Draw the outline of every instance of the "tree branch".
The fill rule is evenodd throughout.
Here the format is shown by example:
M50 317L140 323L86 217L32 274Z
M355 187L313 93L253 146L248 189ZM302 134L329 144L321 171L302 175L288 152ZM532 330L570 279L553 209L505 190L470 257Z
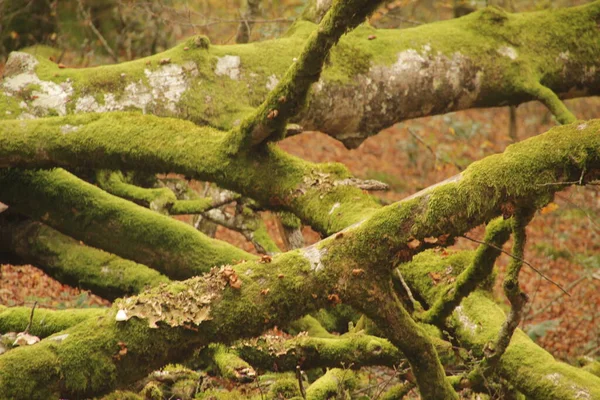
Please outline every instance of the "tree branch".
M583 6L533 13L511 14L489 9L478 11L462 18L408 29L379 31L368 27L362 27L344 36L332 50L328 62L310 95L305 111L293 119L305 129L325 132L353 148L381 130L403 120L470 108L517 104L540 98L526 89L524 77L544 86L561 98L600 94L600 76L590 72L600 70L600 54L595 53L600 35L596 23L600 10L598 1ZM280 106L279 98L288 92L272 91L277 83L287 81L284 75L300 52L316 25L299 20L287 36L273 41L232 46L212 46L205 37L194 37L165 53L123 64L84 69L62 69L48 60L46 49L31 50L36 56L20 52L12 53L6 65L0 95L4 101L0 118L7 119L89 112L104 112L136 109L162 116L172 116L227 130L235 127L266 98L270 99L258 115L265 119L271 110L278 110L278 117L267 121L267 126L281 122L293 113L291 99L286 99L286 107ZM76 92L73 87L86 87ZM169 64L159 63L168 58Z
M96 294L109 300L138 293L149 287L170 281L165 276L145 266L136 263L88 246L41 223L30 221L8 221L2 218L0 230L0 247L15 254L23 260L37 266L49 275L60 282L91 291Z
M185 279L209 270L212 266L230 263L234 260L251 259L256 257L229 244L209 238L188 225L111 195L61 169L32 171L14 169L0 170L0 181L3 187L0 198L16 210L34 219L40 220L52 227L90 245L148 266L173 279Z

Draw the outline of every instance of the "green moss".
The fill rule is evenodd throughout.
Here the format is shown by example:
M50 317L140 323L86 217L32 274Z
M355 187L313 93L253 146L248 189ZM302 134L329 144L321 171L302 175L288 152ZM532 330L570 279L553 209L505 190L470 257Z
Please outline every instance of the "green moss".
M166 277L147 267L103 251L85 245L81 242L73 239L41 223L26 222L12 227L12 245L16 254L34 264L39 266L56 279L64 283L90 290L99 295L111 300L120 297L137 293L146 288L168 281Z
M585 393L592 398L600 395L600 380L592 375L580 370L575 367L557 361L548 353L537 345L522 331L517 330L513 336L510 344L500 361L498 367L501 375L508 378L517 389L528 397L539 398L574 399L580 398ZM506 317L499 307L493 301L488 294L478 291L473 293L463 301L463 318L458 317L456 323L459 328L461 340L476 349L480 349L495 337ZM475 329L468 328L473 325Z
M293 322L290 326L292 334L297 334L301 332L307 332L309 336L314 337L327 338L331 338L335 336L327 331L319 322L318 320L311 316L307 315L300 319Z
M58 169L47 171L21 171L15 170L5 171L1 178L6 190L2 194L2 200L34 218L40 218L46 223L85 242L147 265L172 278L178 279L190 277L209 270L212 266L226 264L234 260L254 258L252 256L233 246L207 237L190 226L113 196L79 179L63 170ZM29 201L24 201L24 192L28 194ZM142 251L131 243L145 247Z
M332 48L329 57L329 62L323 72L323 79L334 82L345 83L349 83L353 81L357 75L366 74L369 70L371 66L371 54L364 51L358 46L351 42L343 41Z
M132 392L128 391L124 391L118 390L106 396L102 397L102 400L156 400L160 398L152 397L144 397Z
M238 380L240 375L240 371L245 369L252 372L252 367L245 361L238 356L235 351L221 344L214 344L209 347L211 347L213 360L221 376L228 379Z
M259 243L269 254L273 254L281 252L279 248L271 237L263 220L258 216L256 222L258 226L256 228L252 233L253 237L253 241Z
M182 200L176 201L170 209L169 212L172 215L197 214L201 213L213 208L213 198L200 198L202 199L188 200Z
M41 308L37 308L34 313L33 321L29 331L30 334L43 338L76 325L81 322L90 318L98 317L106 313L106 309L97 308L58 310L53 310ZM25 330L29 322L31 309L27 307L2 307L0 310L0 332L4 333L11 332L21 332Z
M146 400L163 400L164 395L163 392L159 386L156 382L149 382L149 383L145 385L140 394Z
M302 227L302 221L299 219L293 214L289 212L282 211L282 212L277 213L277 214L280 219L283 226L288 228L299 229Z
M144 188L131 184L121 171L111 171L103 170L96 173L96 182L101 188L114 195L133 201L138 204L160 211L176 202L177 200L175 194L170 190L166 188L158 188L154 189Z
M264 400L260 395L254 395L248 396L247 394L237 390L228 391L216 389L210 389L198 394L195 399L206 400L237 400L241 399L256 400Z
M175 382L171 389L172 396L182 400L193 399L195 394L198 387L198 380L185 379L183 380L179 380Z
M337 396L343 396L346 390L351 391L356 387L358 382L355 374L352 370L335 368L327 371L327 373L310 385L306 391L306 396L307 400L325 400Z
M267 395L269 399L289 399L295 396L300 396L301 394L299 387L298 380L292 377L284 376L285 377L276 380L271 386Z

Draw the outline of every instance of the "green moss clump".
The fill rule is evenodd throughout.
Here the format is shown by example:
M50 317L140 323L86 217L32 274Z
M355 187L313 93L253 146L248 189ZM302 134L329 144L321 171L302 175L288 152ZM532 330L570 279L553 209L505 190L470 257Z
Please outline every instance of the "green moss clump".
M34 313L34 317L29 332L31 334L43 338L76 325L81 322L91 318L98 317L106 313L106 309L98 308L77 309L63 310L53 310L41 308L37 308ZM29 322L29 318L31 313L31 309L27 307L0 307L0 332L4 333L9 332L21 332L25 330Z
M296 396L302 395L298 386L298 381L292 377L285 377L278 379L273 383L269 389L268 398L273 400L280 399L290 399Z

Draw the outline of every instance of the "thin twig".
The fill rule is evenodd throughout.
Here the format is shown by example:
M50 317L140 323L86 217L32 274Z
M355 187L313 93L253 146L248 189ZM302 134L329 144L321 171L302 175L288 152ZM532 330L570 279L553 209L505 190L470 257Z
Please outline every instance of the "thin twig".
M574 202L566 197L559 194L557 194L557 197L567 202L581 211L585 214L588 219L588 220L596 229L600 229L600 225L597 224L594 220L590 214L590 213Z
M303 384L302 378L302 374L301 369L299 365L297 365L296 368L296 376L298 381L300 392L302 396L302 398L306 400L306 391Z
M78 5L83 16L88 21L88 25L92 31L96 36L103 46L107 52L111 57L117 64L119 62L118 58L111 47L110 47L108 43L101 33L95 26L93 23L90 11L86 11L81 0L79 0Z
M431 146L424 141L419 135L410 128L407 128L407 130L415 139L426 147L432 154L434 158L434 161L437 162L437 155L436 153Z
M258 375L255 380L257 388L260 394L261 400L264 400L264 396L258 377Z
M530 263L527 261L510 253L495 245L484 241L480 241L476 239L471 238L465 235L460 235L464 238L479 244L484 244L496 249L509 256L515 259L524 263L539 275L543 278L557 287L567 295L571 298L571 296L562 286L545 275Z
M544 186L565 185L582 185L584 184L583 180L586 170L587 169L583 168L579 180L575 181L555 182L551 182L540 184L535 185L537 186Z
M395 272L407 294L412 303L414 308L416 309L421 304L417 302L412 293L411 290L403 278L402 274L398 268L396 268Z
M27 326L25 330L24 331L25 334L28 334L30 329L32 325L34 314L35 309L37 304L37 301L35 301L31 310L29 321Z
M392 19L397 20L401 22L408 23L417 26L422 25L425 23L420 21L419 21L402 17L389 14L386 14L386 16Z
M558 300L564 295L564 292L562 292L558 294L550 301L532 315L525 318L523 319L533 319L537 316L542 313ZM586 280L590 278L590 274L587 274L580 277L567 286L566 291L567 289L567 291L572 289L584 280Z

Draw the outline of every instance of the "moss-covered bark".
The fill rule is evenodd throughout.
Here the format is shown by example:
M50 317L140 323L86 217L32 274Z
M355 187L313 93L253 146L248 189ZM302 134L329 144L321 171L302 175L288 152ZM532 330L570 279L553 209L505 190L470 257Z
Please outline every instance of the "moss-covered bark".
M41 223L32 221L12 222L2 220L0 231L0 247L16 255L25 261L40 267L49 275L61 282L84 289L90 290L94 293L107 299L111 300L128 295L136 294L147 288L168 281L165 276L147 267L103 251L90 247L51 228Z
M235 345L235 351L244 359L256 368L279 371L294 371L298 364L304 370L315 368L327 367L332 368L345 366L349 368L356 369L370 365L384 365L392 367L398 365L403 359L399 350L387 340L379 337L362 334L348 334L340 337L321 338L315 337L301 336L291 339L272 336L267 336L241 342Z
M335 368L329 370L321 377L311 384L306 391L306 400L326 400L333 397L344 396L347 390L352 390L357 386L358 382L357 378L352 370Z
M85 320L102 316L106 313L106 309L102 308L71 309L59 310L54 310L42 308L36 308L29 331L30 334L43 338L64 330L76 325ZM29 323L32 309L28 307L10 307L0 306L0 333L15 332L24 332Z
M460 303L464 297L471 293L475 288L491 278L495 261L501 252L500 250L509 237L510 231L510 223L502 218L498 218L488 223L484 240L485 244L481 244L478 248L472 261L469 265L456 279L452 284L448 285L444 292L432 303L430 307L421 317L422 321L439 326L443 325L445 320Z
M148 266L174 279L183 279L206 272L213 266L231 263L231 261L255 257L229 244L209 238L190 226L136 205L126 200L113 196L61 169L32 171L13 169L0 170L0 180L3 189L0 196L3 202L22 213L39 220L83 242Z
M594 2L580 7L531 13L511 14L495 8L488 8L457 19L400 30L376 30L365 25L344 36L334 49L319 81L310 95L307 109L295 120L306 129L323 131L341 140L349 147L355 147L367 137L401 120L475 107L515 104L534 99L544 101L561 122L571 122L573 118L558 98L599 94L600 90L599 68L600 34L596 26L600 8L600 3ZM242 45L213 46L203 37L192 38L167 52L128 63L88 69L60 69L48 60L48 51L40 48L31 51L36 57L16 52L7 66L0 104L0 118L58 115L94 111L120 111L132 108L162 116L175 116L222 129L231 129L259 106L298 58L307 39L316 29L316 24L299 20L286 36L280 39Z
M396 332L386 332L403 352L412 351L410 359L418 378L435 376L442 378L437 369L426 370L419 367L434 362L435 351L423 329L402 325L394 303L385 297L390 270L399 259L403 260L433 244L445 244L449 239L447 235L458 235L502 212L508 204L544 205L562 185L545 185L546 183L586 181L597 176L600 165L600 137L597 133L600 122L592 121L558 128L508 148L505 153L488 157L470 166L462 175L400 202L380 209L360 224L355 225L308 248L277 255L270 263L250 262L212 272L209 276L158 287L138 297L120 303L92 329L85 324L71 328L76 341L67 339L58 345L49 342L13 351L0 358L0 392L16 398L34 398L37 389L45 395L62 390L66 393L78 394L109 390L117 384L127 382L189 351L188 345L206 344L216 340L229 342L242 337L256 336L273 324L281 326L331 302L346 301L363 308L370 319L395 322L390 326L404 328ZM32 148L25 145L32 137L39 152L46 155L45 163L53 157L68 161L67 146L58 152L50 139L45 141L30 132L21 143L21 149ZM112 148L111 160L125 160L132 169L144 163L145 148L140 140L135 159ZM3 177L18 176L11 184L24 185L22 178L56 174L58 172L21 172L10 170L3 173ZM315 195L309 206L292 200L288 204L297 205L301 215L311 208L328 213ZM119 353L119 341L132 344L131 358L116 359L105 355ZM526 385L508 363L503 374L517 385ZM410 283L415 288L421 283L435 294L443 287L421 279ZM70 360L82 346L85 350L80 357L99 362L70 364ZM124 323L113 321L119 306L130 319ZM336 186L314 189L304 186L309 194L336 191ZM415 334L421 345L408 348L410 341L400 333ZM235 180L233 160L220 173ZM277 160L281 153L269 150L263 154L265 160ZM546 357L536 349L528 361L533 369L535 356ZM252 194L255 180L250 179L243 190ZM421 388L435 396L439 386ZM4 160L17 153L13 150L1 153ZM100 382L96 378L100 372L111 377ZM304 165L290 157L285 157L293 166ZM72 179L67 173L59 171L61 179ZM18 362L19 370L3 367ZM193 162L183 159L189 169L193 171ZM407 280L411 279L410 270L403 273ZM1 137L11 143L11 136L7 134ZM574 374L572 379L588 379ZM563 373L564 367L552 363ZM87 143L89 152L95 145ZM159 328L146 328L158 323Z
M338 164L315 165L285 154L271 146L257 153L232 157L227 154L227 140L206 128L196 128L184 122L129 114L110 114L102 116L77 116L54 119L0 123L0 133L3 143L0 153L0 161L3 165L34 166L65 165L87 165L100 168L108 166L149 171L172 171L205 180L212 180L271 207L288 209L319 231L332 233L368 217L378 208L375 201L355 187L337 184L350 175ZM583 183L592 178L598 166L598 120L556 128L543 135L509 147L506 152L475 163L460 175L430 191L426 191L395 206L384 208L375 220L381 225L389 218L408 222L414 215L409 210L423 209L422 217L410 232L404 229L396 239L406 242L409 236L421 240L426 237L464 232L472 216L478 224L498 215L500 204L536 201L539 205L549 200L552 193L562 187L555 183L579 181L585 169ZM79 127L65 136L60 131L66 125ZM449 215L458 215L459 224L453 223ZM367 235L378 235L378 230L374 229Z
M273 258L273 263L247 262L238 266L233 274L231 269L216 270L206 276L160 286L139 296L118 302L100 318L92 318L61 333L69 335L55 341L51 336L37 345L15 349L0 357L0 398L13 399L44 399L56 397L83 397L107 392L120 385L137 380L166 363L181 360L189 355L193 348L216 341L230 342L238 338L259 335L266 327L285 324L307 312L326 304L330 275L314 271L299 250ZM119 309L130 319L120 322L115 320ZM275 272L282 272L286 275L282 279Z
M224 187L256 200L272 209L288 209L314 228L326 234L333 233L361 220L378 207L377 202L357 187L348 185L349 171L340 164L314 164L286 154L273 145L252 153L233 154L226 135L210 128L200 128L189 122L132 113L113 113L101 115L81 115L40 120L0 122L0 166L38 167L80 165L99 169L106 168L152 172L176 172L192 178L215 182Z
M587 372L556 360L547 352L537 345L523 331L517 330L497 365L497 373L506 379L528 398L535 399L577 399L586 398L593 399L600 398L600 379ZM491 297L488 291L476 290L469 295L454 312L450 325L463 346L473 351L476 356L482 357L484 347L495 340L507 317ZM418 294L428 303L433 303L439 294L445 290L451 276L447 274L449 261L453 266L452 275L458 273L467 266L472 258L472 253L459 253L451 256L452 261L431 251L415 257L414 261L401 265L404 276ZM430 272L439 273L446 277L432 289Z

